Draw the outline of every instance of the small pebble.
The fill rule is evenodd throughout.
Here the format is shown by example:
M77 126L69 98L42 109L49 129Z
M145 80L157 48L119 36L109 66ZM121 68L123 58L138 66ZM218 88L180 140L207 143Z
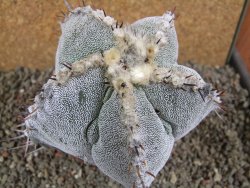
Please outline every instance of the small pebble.
M176 184L177 180L177 178L175 172L171 172L170 175L171 173L170 177L171 176L170 182L173 184Z

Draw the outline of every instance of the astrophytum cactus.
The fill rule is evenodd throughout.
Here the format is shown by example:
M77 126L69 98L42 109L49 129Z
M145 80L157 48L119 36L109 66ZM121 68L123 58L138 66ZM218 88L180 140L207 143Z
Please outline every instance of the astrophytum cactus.
M56 61L54 75L44 84L40 93L35 97L33 105L28 108L30 113L25 119L24 124L26 128L24 133L31 142L59 149L64 152L77 157L88 163L95 165L105 174L120 183L125 187L149 187L157 174L164 166L170 155L174 142L184 136L199 124L204 117L217 108L221 102L219 92L206 83L196 71L187 67L177 64L178 50L178 43L174 24L175 16L173 12L166 12L163 16L149 17L139 20L132 24L124 26L111 17L107 16L103 10L94 10L89 6L73 9L69 6L70 12L61 23L62 34L60 38L56 56Z

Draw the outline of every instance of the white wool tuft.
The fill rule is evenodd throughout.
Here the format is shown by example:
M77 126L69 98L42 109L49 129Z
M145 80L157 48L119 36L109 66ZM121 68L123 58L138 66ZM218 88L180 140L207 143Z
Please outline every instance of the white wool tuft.
M78 61L72 64L72 72L75 74L79 74L84 72L85 68L84 61Z
M105 16L103 11L98 9L92 12L93 14L96 18L101 18L102 20Z
M132 68L130 72L131 78L132 83L137 84L141 84L143 85L148 83L151 75L153 71L153 67L149 64L141 64L143 65L139 65Z
M173 12L167 11L163 16L164 20L168 22L169 22L175 18L174 14L171 13Z
M106 24L112 26L114 23L115 25L115 21L114 18L110 17L111 16L106 16L103 20Z
M141 40L136 40L135 43L136 48L138 53L142 56L146 56L146 51L144 42Z
M172 84L177 87L181 87L183 85L184 79L183 78L178 76L179 75L174 75L172 78Z
M162 38L165 37L164 33L162 31L158 31L156 34L156 36L157 40Z
M125 36L124 30L119 28L118 29L114 29L114 31L113 31L115 36L119 38L124 38Z
M119 62L120 58L120 52L119 50L115 48L112 48L104 52L104 58L105 64L109 66L118 62Z
M60 70L56 75L56 76L58 83L63 84L65 84L68 80L70 77L72 73L72 71L67 69L68 68L64 68Z

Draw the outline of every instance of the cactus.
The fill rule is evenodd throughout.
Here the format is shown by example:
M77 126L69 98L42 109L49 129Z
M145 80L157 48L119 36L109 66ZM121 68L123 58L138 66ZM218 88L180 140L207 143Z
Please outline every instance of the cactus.
M199 124L204 117L214 110L221 107L220 92L212 88L210 84L206 83L196 71L187 67L177 64L178 50L178 43L174 25L175 15L170 11L161 16L144 18L130 25L119 24L114 18L107 16L103 10L94 10L89 6L72 9L67 3L70 12L61 23L62 32L57 50L54 75L44 84L40 93L35 97L33 105L28 108L30 114L25 118L24 127L25 125L24 135L34 143L55 148L81 159L90 164L96 165L102 172L126 187L149 187L156 176L168 160L175 141L184 136Z

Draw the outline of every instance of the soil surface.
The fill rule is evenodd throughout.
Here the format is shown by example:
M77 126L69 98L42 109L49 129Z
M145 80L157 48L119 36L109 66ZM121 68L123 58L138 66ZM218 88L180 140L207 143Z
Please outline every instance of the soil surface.
M239 76L229 67L215 68L187 63L187 66L193 67L203 76L206 81L214 83L221 90L225 90L225 95L223 98L226 112L218 111L221 118L213 112L195 129L189 134L176 143L170 158L155 180L152 185L153 188L178 187L186 188L191 187L220 188L224 187L229 188L233 188L237 187L246 188L250 188L250 109L249 96L248 92L241 87L239 83ZM25 138L17 140L0 142L0 183L0 187L47 188L61 187L70 188L86 188L122 187L100 172L96 167L84 164L83 162L71 156L62 153L53 149L47 149L39 150L29 154L25 157ZM5 139L19 136L18 132L15 132L16 126L21 119L21 115L25 115L24 110L28 104L32 104L32 99L39 90L41 86L48 78L52 70L41 71L24 68L18 68L8 72L0 72L0 138ZM7 150L6 148L13 148L21 146L20 149ZM32 152L35 148L30 147L28 152Z

